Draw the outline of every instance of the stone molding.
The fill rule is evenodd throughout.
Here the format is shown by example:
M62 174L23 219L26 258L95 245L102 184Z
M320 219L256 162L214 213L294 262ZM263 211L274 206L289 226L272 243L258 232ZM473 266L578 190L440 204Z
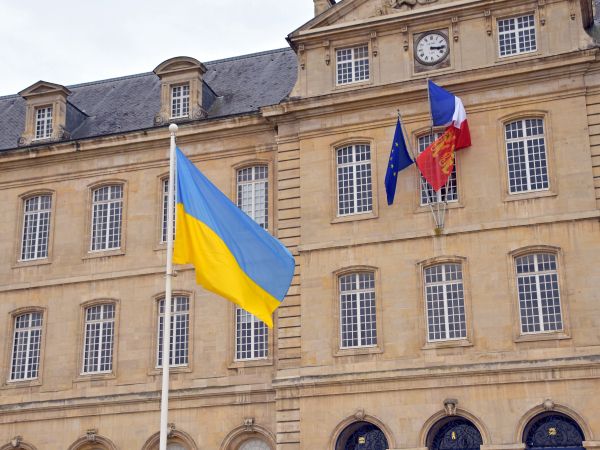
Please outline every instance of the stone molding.
M0 446L0 450L37 450L34 446L22 440L21 436L14 436L9 443L1 447Z
M380 428L386 437L388 444L391 449L395 448L395 442L393 434L389 427L382 421L376 417L365 413L364 408L358 408L354 413L343 420L335 427L331 433L326 449L329 450L335 450L335 445L338 438L345 428L358 421L368 422ZM230 450L228 449L221 449L224 450Z
M86 435L81 437L72 444L67 450L86 450L95 449L102 446L106 450L117 450L116 446L107 438L104 436L97 434L98 430L94 429L95 430L87 430Z
M180 443L185 446L189 450L197 450L198 448L196 444L190 435L181 430L176 429L175 424L170 423L168 426L169 433L168 434L168 444L173 443ZM160 431L155 433L147 440L141 450L158 450L159 443L160 439Z
M483 445L488 445L490 442L490 433L482 420L472 413L462 408L454 407L454 415L464 418L472 422L478 429L482 435ZM418 444L423 447L428 447L427 438L430 430L437 422L449 416L445 408L433 414L424 424L419 435Z
M585 449L588 450L596 450L600 449L600 441L584 441L582 444Z
M563 414L568 416L572 419L576 421L584 433L586 439L591 442L594 438L591 428L585 419L574 410L568 406L563 404L554 403L550 397L548 397L540 404L531 409L521 417L515 427L514 442L522 442L524 432L528 424L538 415L542 413L546 413L550 411ZM549 410L550 403L552 403L551 407Z
M277 446L277 441L275 435L267 428L261 425L256 424L253 418L244 419L244 424L235 428L228 433L223 440L219 448L221 450L238 450L245 441L258 437L263 439L269 446L271 450L275 450Z

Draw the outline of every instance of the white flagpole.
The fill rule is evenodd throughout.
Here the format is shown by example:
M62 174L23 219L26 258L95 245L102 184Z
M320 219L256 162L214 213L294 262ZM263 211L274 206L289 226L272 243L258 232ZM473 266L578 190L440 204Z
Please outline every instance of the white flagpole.
M176 124L172 124L168 127L171 133L170 138L170 159L169 180L168 203L168 215L167 222L168 226L167 237L167 258L166 281L166 290L164 304L163 341L162 356L163 375L162 384L161 410L160 437L159 450L166 450L167 439L168 406L169 384L170 343L171 325L171 307L173 268L174 238L173 226L174 218L174 192L176 152L175 134L179 128Z

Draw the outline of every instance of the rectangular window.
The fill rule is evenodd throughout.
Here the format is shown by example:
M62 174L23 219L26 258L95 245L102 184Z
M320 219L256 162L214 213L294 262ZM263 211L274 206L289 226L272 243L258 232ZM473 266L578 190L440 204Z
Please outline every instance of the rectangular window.
M36 111L36 139L41 139L50 138L52 133L52 107L45 108L38 108Z
M360 213L372 212L373 207L372 194L371 154L369 145L354 145L337 150L338 205L338 216Z
M518 121L505 125L505 130L509 186L510 194L531 191L549 190L549 182L547 156L545 142L543 119L527 119Z
M170 338L170 353L169 366L187 366L188 362L189 326L189 298L185 297L173 297L171 300L171 315ZM158 338L158 349L157 366L162 368L163 360L164 312L165 300L160 300L159 305Z
M169 181L168 179L163 181L163 205L162 224L161 243L167 243L167 239L168 207ZM174 211L173 220L173 239L175 239L176 211L177 207L176 198L175 194L173 213Z
M10 381L24 380L37 378L39 374L39 368L43 314L39 313L29 313L16 317L15 322Z
M377 345L377 334L374 273L360 273L345 276L340 278L340 303L341 337L341 348L373 347Z
M268 357L268 328L266 324L248 312L236 305L236 361L255 359L263 359Z
M83 372L86 373L112 372L115 313L115 305L100 305L86 309L85 337L83 361Z
M428 183L422 175L420 175L421 206L425 206L431 203L441 203L446 201L446 196L448 202L458 202L457 183L456 160L455 164L446 186L442 187L437 193L433 190L432 186ZM419 149L419 155L437 139L442 136L442 132L437 134L420 137L418 141Z
M553 332L563 330L562 316L558 280L556 256L552 254L531 254L516 259L516 268L519 299L519 305L522 333Z
M268 167L264 166L259 166L239 170L237 174L238 180L238 193L237 197L238 207L246 213L262 227L266 230L268 229Z
M428 332L428 342L437 341L467 338L466 329L466 316L463 286L462 266L458 264L443 264L430 267L425 269L425 279L426 301Z
M50 226L51 204L51 196L38 196L26 200L24 206L24 214L21 257L22 261L48 258L48 249Z
M93 205L92 228L91 251L97 251L117 249L121 247L121 233L122 219L123 197L123 186L108 186L103 188L98 189L93 192Z
M498 20L498 33L500 57L503 57L536 51L536 40L534 14L526 16L502 20Z
M369 74L370 70L369 63L369 53L368 46L364 46L351 49L339 50L337 52L337 84L339 85L352 83L369 80Z
M189 113L189 85L182 86L172 87L172 103L171 118L188 117Z

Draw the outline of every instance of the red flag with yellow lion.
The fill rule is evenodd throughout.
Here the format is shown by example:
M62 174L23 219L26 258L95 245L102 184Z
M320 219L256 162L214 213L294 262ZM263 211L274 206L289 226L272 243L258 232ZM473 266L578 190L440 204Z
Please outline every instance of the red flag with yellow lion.
M455 151L458 139L460 135L460 130L451 125L445 133L426 149L422 153L417 159L417 164L426 181L431 185L435 192L439 191L447 182L454 168L455 155Z

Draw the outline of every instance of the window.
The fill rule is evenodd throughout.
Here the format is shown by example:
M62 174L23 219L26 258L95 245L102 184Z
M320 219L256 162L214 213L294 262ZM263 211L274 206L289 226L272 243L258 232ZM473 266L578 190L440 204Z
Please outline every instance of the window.
M50 138L52 133L52 107L48 107L46 108L38 108L36 111L36 132L35 139L41 139Z
M23 235L22 240L21 257L21 261L48 258L48 250L50 226L51 204L51 196L38 196L26 200L24 207Z
M188 117L189 113L189 96L190 90L189 85L180 86L172 87L172 100L171 117L174 118L184 117Z
M563 323L558 281L556 255L539 253L527 255L516 259L516 266L517 282L522 333L553 332L563 330Z
M368 46L364 46L351 49L339 50L337 52L337 84L340 85L369 80L369 53Z
M266 324L248 312L236 305L236 361L244 360L268 358L268 328Z
M91 251L100 251L120 248L121 244L121 231L122 219L123 197L123 186L107 186L93 191L93 207L92 228Z
M39 374L41 340L43 313L29 313L16 317L15 322L10 381L26 380L37 378Z
M344 215L360 213L372 212L373 208L372 191L371 157L371 149L369 145L353 145L337 150L337 169L338 191L338 216Z
M169 181L170 180L167 179L163 181L163 203L162 226L161 239L161 243L167 243L167 239L168 207ZM176 210L177 205L175 200L174 203L173 228L173 238L175 238Z
M420 177L420 187L421 197L420 204L424 206L430 203L437 203L446 202L446 196L448 202L458 202L457 183L456 160L455 161L454 167L449 179L447 185L443 187L436 193L431 186L421 174ZM435 133L437 134L420 137L418 141L419 155L437 139L442 136L442 133Z
M251 439L249 440L244 442L240 448L238 449L241 450L270 450L270 448L268 444L261 440L257 439Z
M83 363L83 373L89 373L112 372L115 314L115 305L99 305L86 309L85 337Z
M264 229L268 229L268 167L264 166L260 166L242 169L237 172L238 180L237 198L238 206L253 219Z
M440 264L424 269L427 318L428 342L446 340L467 339L465 302L463 287L463 279L462 266L458 264Z
M549 189L549 179L543 120L539 119L524 119L505 125L506 146L509 184L509 192L513 194L523 192L545 190Z
M537 51L536 42L534 14L526 16L502 20L498 20L498 32L500 56L502 57Z
M189 298L185 297L173 297L171 300L171 315L170 338L170 353L169 366L186 366L188 362L189 324ZM163 363L163 346L164 324L164 312L165 300L160 300L159 305L158 338L158 349L157 366L161 367Z
M376 346L377 342L376 308L375 303L375 285L373 273L361 273L347 275L340 278L340 309L341 331L341 348L350 348Z

